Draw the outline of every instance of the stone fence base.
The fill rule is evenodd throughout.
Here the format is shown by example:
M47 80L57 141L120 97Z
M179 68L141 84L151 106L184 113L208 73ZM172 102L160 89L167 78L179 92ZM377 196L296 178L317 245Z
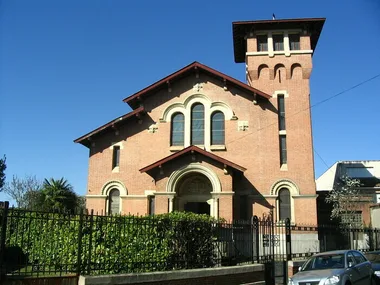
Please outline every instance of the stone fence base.
M291 277L298 272L299 268L300 267L304 264L306 260L301 260L303 261L288 261L288 277Z
M143 273L137 274L122 274L93 276L80 276L79 279L78 285L122 285L126 284L157 285L192 285L197 284L208 285L212 285L216 284L221 285L265 285L264 276L264 265L258 264L251 265L212 268L185 270L162 272Z

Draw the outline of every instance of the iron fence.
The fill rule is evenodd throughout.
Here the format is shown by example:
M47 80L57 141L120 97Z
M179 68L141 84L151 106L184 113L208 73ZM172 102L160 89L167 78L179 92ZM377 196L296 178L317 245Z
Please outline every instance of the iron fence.
M165 219L154 216L145 217L123 216L106 216L90 213L75 215L67 213L51 213L9 208L7 202L0 205L0 276L57 276L85 274L90 275L114 273L129 273L212 267L252 263L265 263L267 268L267 278L277 283L286 283L286 262L291 259L304 258L318 252L338 249L349 248L367 251L380 250L380 230L369 228L343 228L335 225L315 226L301 226L291 225L289 220L283 221L272 221L271 216L261 219L255 216L249 221L235 221L231 223L202 221L195 222Z

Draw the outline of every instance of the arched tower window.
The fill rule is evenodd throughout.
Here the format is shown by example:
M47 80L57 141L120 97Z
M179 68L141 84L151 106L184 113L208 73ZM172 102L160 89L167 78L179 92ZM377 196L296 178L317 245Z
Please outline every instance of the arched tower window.
M288 217L291 221L291 212L290 195L290 191L286 188L281 188L279 191L278 197L279 201L279 220L284 220Z
M183 146L184 144L184 121L185 123L184 115L181 113L176 113L172 115L171 126L171 145L174 146Z
M225 122L224 115L221 111L217 111L212 114L211 119L211 145L224 145L225 141Z
M201 104L195 104L192 106L191 113L191 144L194 145L203 145L204 143L204 106Z
M115 214L119 214L120 212L120 191L117 189L112 189L109 193L109 201L108 214L112 215Z

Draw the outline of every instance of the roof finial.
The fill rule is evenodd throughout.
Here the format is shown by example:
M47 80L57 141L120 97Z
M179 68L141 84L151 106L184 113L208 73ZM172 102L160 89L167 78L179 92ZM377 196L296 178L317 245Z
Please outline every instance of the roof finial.
M276 17L274 13L272 15L272 20L276 20Z

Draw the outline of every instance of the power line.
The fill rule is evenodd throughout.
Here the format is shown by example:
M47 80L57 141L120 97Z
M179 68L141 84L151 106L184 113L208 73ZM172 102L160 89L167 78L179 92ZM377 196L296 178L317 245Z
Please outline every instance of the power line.
M357 84L351 87L333 95L327 98L308 107L298 111L286 117L286 119L289 119L300 113L308 110L314 107L322 104L330 100L350 91L371 81L379 77L380 77L380 74L378 74ZM244 135L240 137L230 141L227 143L232 143L245 137L249 135L251 135L258 131L260 131L267 128L278 124L278 122L276 122L268 125L255 130Z
M327 168L328 170L330 167L321 156L316 150L313 146L313 149L315 153L325 165Z

